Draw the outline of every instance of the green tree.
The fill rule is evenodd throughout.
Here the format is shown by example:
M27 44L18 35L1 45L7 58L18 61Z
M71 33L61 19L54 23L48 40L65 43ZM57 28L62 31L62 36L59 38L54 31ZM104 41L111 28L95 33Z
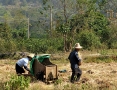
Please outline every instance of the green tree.
M97 49L101 47L101 45L100 38L96 35L94 31L90 30L83 30L85 31L81 31L78 36L79 39L77 39L79 42L83 44L83 48L86 49L92 50L93 49Z
M23 15L23 11L21 10L18 10L14 11L14 17L11 22L14 22L12 23L12 27L13 31L12 29L13 37L14 38L26 38L27 37L26 34L27 36L28 24L28 19Z
M10 28L6 22L5 23L1 23L0 26L0 38L8 40L9 39L11 39L11 32Z
M106 41L109 49L112 48L112 49L116 49L117 47L117 39L116 41L117 35L117 31L116 27L117 25L115 24L111 24L108 29L109 29L109 33L110 31L109 35L109 39L107 40Z
M1 31L0 36L0 42L2 42L0 45L0 49L1 53L9 53L15 50L16 49L16 45L15 45L13 40L12 37L11 29L7 23L5 22L6 23L1 23L0 26L0 33Z
M74 40L74 42L78 35L76 34L79 33L83 31L85 32L85 30L89 30L89 32L93 30L93 33L95 33L94 36L96 35L96 37L100 37L97 39L101 40L98 42L104 42L110 38L109 35L110 33L108 27L109 23L106 17L100 12L98 7L96 7L96 2L98 1L94 0L78 0L77 2L77 6L78 10L77 14L72 16L69 20L70 26L70 35L68 36L74 36L70 38L72 39L70 40ZM82 40L82 38L79 39ZM106 39L104 38L107 37ZM90 39L85 39L88 40Z
M71 18L72 14L75 13L76 13L74 9L74 7L75 9L74 4L75 6L74 1L68 0L70 1L66 0L60 0L60 3L62 4L60 4L62 8L59 12L60 13L55 14L58 16L57 19L57 26L56 24L57 28L56 26L58 32L62 33L63 38L64 40L63 39L64 43L64 51L67 52L65 51L70 51L72 47L71 48L72 42L72 37L71 33L73 33L69 31L71 30L69 18Z

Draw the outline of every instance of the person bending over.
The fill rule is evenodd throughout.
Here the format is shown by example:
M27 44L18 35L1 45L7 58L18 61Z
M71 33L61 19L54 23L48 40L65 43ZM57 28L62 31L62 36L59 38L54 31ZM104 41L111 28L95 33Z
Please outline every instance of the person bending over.
M17 74L21 74L26 72L25 71L24 69L26 69L29 73L30 71L30 70L27 66L29 61L31 61L34 56L34 54L29 54L27 57L19 59L16 63L15 68Z

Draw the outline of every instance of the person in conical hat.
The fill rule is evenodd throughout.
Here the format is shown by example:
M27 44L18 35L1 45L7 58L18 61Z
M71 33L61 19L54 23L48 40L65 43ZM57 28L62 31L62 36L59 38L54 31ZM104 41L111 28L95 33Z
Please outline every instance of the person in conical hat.
M27 66L29 61L31 61L34 56L34 54L30 54L28 55L27 56L27 57L19 59L16 63L15 68L17 74L20 74L25 73L24 67L29 73L30 71L30 70Z
M75 82L79 81L82 74L82 72L80 68L78 67L81 65L81 61L82 59L80 57L79 52L82 48L83 47L79 44L81 43L76 43L74 47L74 50L69 54L68 58L70 62L71 66L72 73L71 77L71 81L70 79L71 83L75 83L73 82L77 81ZM76 75L77 78L75 78ZM76 79L76 80L75 81L75 79Z

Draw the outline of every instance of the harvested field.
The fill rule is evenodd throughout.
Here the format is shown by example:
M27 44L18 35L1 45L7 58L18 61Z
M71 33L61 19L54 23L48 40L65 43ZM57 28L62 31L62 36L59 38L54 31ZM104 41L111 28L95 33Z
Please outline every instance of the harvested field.
M58 71L58 78L59 76L58 82L52 83L48 85L42 82L38 81L31 82L29 88L27 90L55 90L53 89L58 90L64 90L62 89L67 90L69 89L74 90L78 85L80 89L83 88L81 89L85 88L85 89L86 90L87 90L86 88L91 88L89 89L92 90L95 88L98 90L102 90L106 88L106 90L108 89L112 90L116 90L117 88L117 79L116 74L117 76L117 71L116 66L117 68L117 63L111 62L113 63L84 63L84 61L80 67L82 69L83 73L79 82L75 84L71 84L69 81L70 75L71 75L71 71L69 62L65 62L67 63L58 63L58 64L56 63L58 66L58 70L66 70L66 72L64 73L59 73ZM0 80L5 81L11 76L9 75L15 74L15 62L17 61L11 60L0 60L0 67L1 65L0 72ZM53 62L55 63L55 61Z
M66 54L62 54L52 55L50 59L51 62L57 65L58 71L58 80L57 80L54 82L48 84L40 81L38 81L35 79L31 82L28 88L25 89L28 90L117 90L117 79L116 74L117 76L117 71L116 66L117 68L117 62L113 62L111 61L110 63L100 62L97 63L91 62L86 63L85 61L85 57L83 57L84 62L83 60L81 67L80 65L80 69L81 68L83 73L79 82L74 84L71 84L69 80L72 72L71 72L69 60L68 62L67 58L69 53L64 53ZM8 80L11 75L15 74L15 64L17 60L3 59L5 60L0 60L0 80L3 82ZM100 54L95 54L88 52L88 54L86 53L84 53L84 56L94 55L98 55ZM61 70L65 70L67 72L64 72L60 73ZM27 70L26 73L28 73Z

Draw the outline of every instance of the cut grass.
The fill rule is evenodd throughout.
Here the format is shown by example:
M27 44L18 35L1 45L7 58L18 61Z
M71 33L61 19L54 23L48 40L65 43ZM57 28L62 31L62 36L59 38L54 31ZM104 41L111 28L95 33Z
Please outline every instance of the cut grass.
M58 70L62 70L65 69L68 71L65 73L61 73L61 76L59 76L58 81L54 81L56 82L48 85L44 83L39 81L35 81L31 82L29 87L25 90L117 90L117 76L116 78L117 70L116 71L117 64L116 59L116 55L114 55L110 57L107 56L103 57L85 57L81 66L80 67L83 73L79 82L80 83L75 84L71 84L69 81L71 74L70 64L68 60L66 59L65 58L67 58L68 55L66 55L66 57L62 56L64 57L62 60L61 58L56 60L51 60L52 63L57 64ZM15 74L15 66L16 60L0 60L0 67L1 65L0 72L1 82L3 82L8 79L9 75ZM84 55L86 55L85 53Z

